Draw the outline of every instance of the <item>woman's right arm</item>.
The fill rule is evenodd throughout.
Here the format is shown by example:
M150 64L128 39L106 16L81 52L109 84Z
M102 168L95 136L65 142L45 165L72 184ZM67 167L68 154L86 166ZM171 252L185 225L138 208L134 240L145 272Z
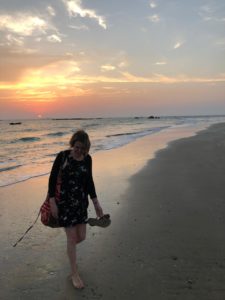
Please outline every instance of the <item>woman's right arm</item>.
M53 217L57 218L58 216L58 208L55 201L55 194L57 179L61 164L62 164L62 157L63 155L61 151L57 156L53 164L51 172L49 178L49 184L48 191L50 199L50 207Z
M49 197L51 198L55 197L55 194L57 179L60 168L62 162L63 152L60 152L56 157L56 158L53 164L49 178L48 189Z

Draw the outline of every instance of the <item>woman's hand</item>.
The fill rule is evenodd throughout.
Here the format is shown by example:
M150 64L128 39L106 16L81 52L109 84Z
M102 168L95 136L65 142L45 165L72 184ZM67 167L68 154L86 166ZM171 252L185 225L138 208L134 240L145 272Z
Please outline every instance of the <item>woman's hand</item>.
M97 198L93 198L95 199L92 199L96 213L97 217L99 217L99 218L103 216L104 214L99 202Z
M53 198L50 198L50 208L52 216L57 219L58 217L58 208L55 201L55 200L54 196Z

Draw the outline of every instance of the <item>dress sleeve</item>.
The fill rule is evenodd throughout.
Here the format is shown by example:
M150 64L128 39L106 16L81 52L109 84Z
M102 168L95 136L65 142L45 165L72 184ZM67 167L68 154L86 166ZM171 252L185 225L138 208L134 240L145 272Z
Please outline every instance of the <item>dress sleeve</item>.
M53 197L55 196L55 192L57 180L57 177L59 172L63 157L63 152L60 152L56 157L56 158L53 164L49 178L48 190L49 196L49 197Z
M88 182L88 194L89 194L91 199L95 198L97 197L96 193L95 186L93 179L92 172L92 159L90 155L89 154L87 158L88 160L89 175Z

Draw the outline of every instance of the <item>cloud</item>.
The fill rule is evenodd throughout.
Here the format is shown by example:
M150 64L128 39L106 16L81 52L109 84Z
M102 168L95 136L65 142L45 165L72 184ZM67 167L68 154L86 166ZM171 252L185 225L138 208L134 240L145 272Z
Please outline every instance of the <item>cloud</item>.
M84 25L74 26L76 25L71 25L68 27L76 30L89 30L88 26Z
M33 74L34 74L38 76L41 76L42 78L55 75L57 77L59 76L63 78L69 77L73 75L75 73L80 72L80 68L78 66L77 62L72 60L61 60L54 63L49 64L45 66L44 66L36 71L34 69Z
M47 9L47 10L49 14L49 15L54 16L56 15L56 13L53 7L52 6L48 6Z
M110 86L104 86L103 89L107 90L111 90L109 91L114 90L117 88Z
M42 38L40 37L38 37L33 40L36 41L38 43L42 41Z
M152 77L144 77L136 76L127 72L123 72L125 73L122 73L124 78L127 82L134 83L160 83L165 84L184 83L210 83L221 82L225 82L225 74L221 74L220 76L212 78L202 77L189 77L185 75L179 75L175 77L169 77L165 75L161 74L155 74L154 73Z
M27 14L23 14L19 13L21 14L10 15L4 14L6 15L0 15L0 30L3 31L8 31L13 33L16 34L24 36L31 36L34 32L43 33L45 34L47 29L51 28L51 26L43 19L37 16L29 15Z
M166 65L168 63L164 61L158 61L160 62L156 62L155 65Z
M29 48L19 47L15 47L13 48L12 48L8 51L12 54L16 54L29 55L37 53L39 51L36 49Z
M150 5L151 8L156 8L157 6L157 5L154 1L150 1L149 5Z
M58 98L63 97L72 97L85 95L97 92L87 87L91 84L104 84L104 87L108 87L112 84L120 83L129 84L153 84L157 83L164 84L178 84L199 83L212 84L224 82L225 84L225 73L213 78L201 77L190 77L183 75L178 75L174 77L169 77L162 74L153 74L148 77L142 77L126 72L120 73L118 77L101 76L103 75L95 76L80 75L80 70L76 61L65 61L60 61L44 66L40 68L28 69L23 75L17 83L4 82L0 82L0 99L5 99L21 101L31 101L35 102L44 101L53 101Z
M219 39L214 43L215 45L216 46L224 48L225 46L225 39Z
M148 17L148 18L151 22L156 23L160 21L160 19L159 15L155 14L153 15Z
M76 17L78 15L83 18L86 17L97 20L98 24L103 28L105 29L107 28L105 20L105 18L99 15L94 11L96 10L85 9L82 7L82 3L81 0L72 0L66 1L68 0L62 0L66 6L68 11L69 15L72 16Z
M35 32L45 34L47 29L52 29L52 26L46 22L46 21L41 18L37 16L33 16L28 14L23 14L19 13L21 14L9 15L0 15L0 30L3 31L8 31L23 36L30 36Z
M176 42L173 47L173 49L177 49L181 47L184 43L185 42Z
M207 22L208 21L222 22L225 22L225 18L220 18L209 16L205 16L201 18L204 19L202 20Z
M210 5L203 5L202 7L201 5L200 11L204 12L205 13L212 13L213 11Z
M29 68L17 82L18 83L2 82L0 81L0 91L8 90L25 92L28 90L36 91L38 93L39 90L53 90L70 88L76 85L83 84L110 81L107 77L96 77L81 75L79 75L80 69L75 61L60 61L44 66L40 68ZM114 83L115 78L110 80ZM119 80L117 78L116 82Z
M49 42L54 43L61 43L62 41L60 37L54 34L49 36L48 35L47 39Z
M122 61L118 63L118 67L121 68L127 67L129 65L127 61Z
M0 56L4 56L5 60L5 62L9 63L8 59L9 57L12 58L13 56L13 61L16 61L18 57L17 58L16 54L28 55L33 54L38 52L38 49L30 48L25 47L24 44L25 39L24 36L20 36L9 33L2 38L2 42L0 44L0 50L1 48ZM16 64L18 67L18 60ZM1 69L1 65L0 64L0 69ZM4 74L2 74L4 77L5 71ZM2 70L0 70L1 73Z
M6 37L5 36L7 42L6 43L7 46L18 46L20 47L24 45L24 38L22 37L17 37L11 34L7 34Z
M113 71L117 68L116 67L111 65L103 65L102 64L101 69L102 72Z
M9 46L0 46L0 57L2 57L5 59L0 59L0 82L9 82L13 84L23 81L23 76L30 70L37 70L41 69L45 66L55 61L62 59L62 56L51 56L47 53L42 53L44 52L39 53L39 49L35 48L20 46L13 45ZM65 56L63 59L65 60Z
M214 3L214 6L211 6L208 4L206 5L201 6L199 11L199 15L203 21L209 22L210 21L221 22L225 22L225 18L223 17L218 17L218 13L221 12L221 8L216 6Z
M61 60L43 66L39 68L30 68L24 71L17 83L6 83L0 81L0 91L6 91L15 92L13 99L24 100L29 99L36 100L40 98L43 99L52 99L56 97L58 91L69 89L73 89L77 82L76 79L76 75L81 71L76 61L66 60Z

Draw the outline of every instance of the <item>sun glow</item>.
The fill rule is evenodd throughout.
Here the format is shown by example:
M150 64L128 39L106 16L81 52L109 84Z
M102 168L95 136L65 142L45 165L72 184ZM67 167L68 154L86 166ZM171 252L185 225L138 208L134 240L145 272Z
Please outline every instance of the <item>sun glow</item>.
M170 77L162 74L154 73L147 76L138 76L129 72L114 70L111 65L104 65L105 69L109 71L113 70L113 74L110 72L101 72L94 75L82 74L81 64L73 60L62 60L44 66L40 68L35 68L26 70L18 82L14 83L9 83L3 82L0 86L1 93L0 100L8 100L22 102L51 103L63 98L76 98L82 96L91 96L93 99L100 95L104 95L108 96L109 92L104 87L112 84L115 89L117 95L125 95L124 88L126 88L127 84L131 84L137 88L138 88L138 84L167 84L208 83L224 82L225 78L224 73L220 76L213 78L190 77L183 75L178 75L174 77ZM110 90L110 95L112 95L112 90Z
M52 64L51 64L39 69L30 69L26 71L26 72L20 80L20 81L14 84L10 83L4 83L0 85L0 90L7 90L13 92L13 98L20 101L28 101L29 99L34 100L40 102L46 102L53 101L59 97L64 96L69 96L73 95L78 96L82 95L86 92L79 87L79 80L76 79L76 75L80 70L76 63L71 61L62 61Z

